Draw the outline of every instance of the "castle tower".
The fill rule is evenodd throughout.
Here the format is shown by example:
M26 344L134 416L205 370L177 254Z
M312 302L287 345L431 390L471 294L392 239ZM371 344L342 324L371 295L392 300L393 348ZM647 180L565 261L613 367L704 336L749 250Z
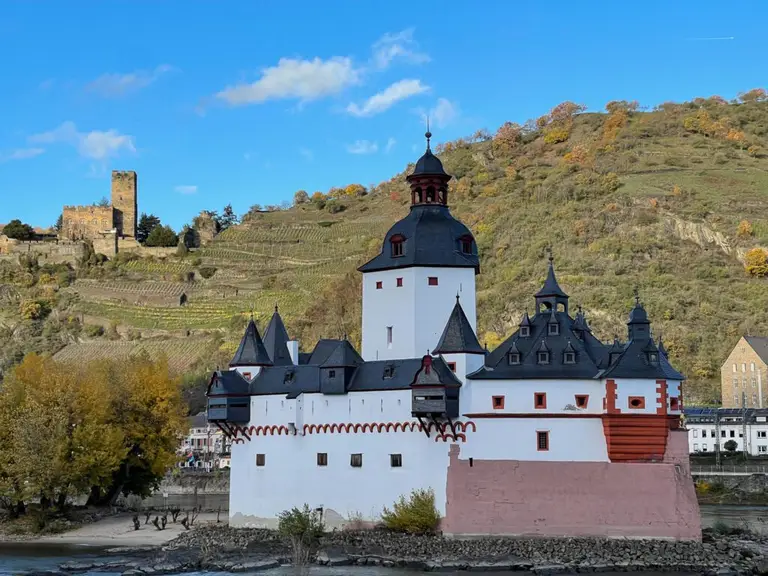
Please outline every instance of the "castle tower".
M137 201L137 175L135 171L116 171L112 170L111 196L113 211L113 224L116 229L119 236L135 238L137 227L138 202Z
M412 203L409 214L390 228L384 240L380 254L359 268L363 275L362 354L365 361L381 359L420 358L438 342L454 307L457 292L461 297L467 320L472 330L476 330L475 276L479 271L479 260L476 243L469 229L451 215L448 205L448 183L451 178L444 170L441 161L432 153L429 142L431 134L427 131L427 150L418 161L412 174L406 178L411 188Z

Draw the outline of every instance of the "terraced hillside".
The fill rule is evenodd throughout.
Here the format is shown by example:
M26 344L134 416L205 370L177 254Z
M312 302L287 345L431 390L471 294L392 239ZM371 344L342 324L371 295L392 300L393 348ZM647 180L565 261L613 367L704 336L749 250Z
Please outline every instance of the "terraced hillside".
M505 124L493 138L483 132L438 147L447 172L454 174L449 197L453 212L473 229L481 252L481 274L478 278L479 332L491 348L513 329L545 275L545 248L552 247L561 284L585 311L596 334L606 339L624 332L625 317L636 285L670 353L690 379L689 390L701 400L715 400L720 364L741 333L768 333L768 286L765 279L746 272L744 262L750 249L768 245L768 101L728 105L715 98L677 105L667 104L652 112L638 112L628 103L615 103L608 114L591 114L561 105L527 129ZM213 343L196 368L225 361L251 310L263 323L277 303L292 335L308 347L318 338L346 333L359 340L359 277L354 268L378 249L388 226L407 212L409 196L404 178L409 169L360 196L347 196L340 190L284 211L249 214L244 224L226 230L204 249L179 257L113 262L79 271L77 282L60 290L54 306L60 323L67 315L79 316L87 324L116 325L122 335L136 330L147 336L164 332L175 338L200 337Z

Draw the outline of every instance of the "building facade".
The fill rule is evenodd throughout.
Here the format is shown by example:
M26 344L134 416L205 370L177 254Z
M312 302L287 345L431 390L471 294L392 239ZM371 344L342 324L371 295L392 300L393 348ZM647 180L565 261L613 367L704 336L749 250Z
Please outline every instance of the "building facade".
M688 433L689 451L693 454L701 454L746 452L749 457L768 457L768 409L752 408L741 409L731 408L702 408L694 407L685 409L685 420Z
M138 203L137 174L133 171L112 171L111 180L111 204L107 206L64 206L62 214L62 226L58 236L72 240L92 240L103 239L109 235L115 235L120 238L136 238Z
M208 418L233 440L229 523L233 526L274 526L281 511L305 504L321 510L328 526L343 526L349 519L362 517L373 522L400 497L416 489L433 489L444 534L475 535L479 534L636 537L700 539L699 513L688 462L687 434L680 426L683 376L670 365L663 345L653 339L649 318L638 296L628 318L626 341L603 344L593 334L581 308L572 315L568 296L558 284L551 255L542 288L531 298L535 313L523 315L517 330L492 352L481 347L476 336L475 276L480 272L478 249L470 230L452 216L448 207L448 175L430 149L428 132L427 149L407 179L411 188L412 210L386 234L380 254L363 266L362 354L345 339L319 341L310 354L298 353L298 342L291 341L276 309L262 337L252 319L228 370L213 373L208 390Z
M183 438L179 451L182 457L179 466L185 468L200 468L209 470L230 467L231 440L219 427L208 422L206 412L201 412L189 419L189 428L187 436Z
M731 353L721 367L721 382L722 404L723 408L763 408L768 406L768 337L743 336L737 343Z

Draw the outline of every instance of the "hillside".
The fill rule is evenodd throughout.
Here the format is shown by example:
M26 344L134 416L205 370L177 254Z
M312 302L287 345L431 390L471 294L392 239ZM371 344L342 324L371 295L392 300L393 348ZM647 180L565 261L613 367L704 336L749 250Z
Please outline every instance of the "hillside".
M742 333L768 333L768 286L765 279L747 275L743 262L747 251L768 242L768 101L728 104L717 97L684 104L666 104L653 111L639 112L629 103L612 103L609 113L581 113L574 105L561 105L525 128L505 124L494 137L481 131L471 138L443 144L437 148L446 170L454 176L448 198L454 213L474 231L481 256L481 274L478 278L478 317L480 337L492 347L512 331L545 276L545 249L551 245L560 282L574 304L582 306L596 334L605 339L622 334L636 285L674 361L689 377L688 396L700 401L716 400L721 362ZM247 314L253 311L263 325L277 303L291 333L306 349L318 338L347 334L359 341L360 289L356 266L377 250L388 227L407 212L410 199L404 177L411 167L362 196L336 189L331 196L281 211L249 213L243 224L230 228L197 253L164 259L123 259L82 269L68 288L61 283L51 300L55 312L48 319L18 323L18 306L31 294L44 298L45 288L22 274L0 273L0 316L0 339L14 344L4 361L26 349L57 349L69 342L98 342L107 336L129 338L164 334L169 348L190 336L209 343L193 361L181 362L182 369L196 372L224 362L235 345ZM217 269L208 280L199 273L205 267ZM74 319L85 325L75 330L66 326ZM194 282L184 282L186 273L196 271ZM183 292L189 300L183 307L178 300ZM77 350L59 353L76 359ZM54 316L58 329L46 329ZM104 337L94 327L100 325L108 331Z

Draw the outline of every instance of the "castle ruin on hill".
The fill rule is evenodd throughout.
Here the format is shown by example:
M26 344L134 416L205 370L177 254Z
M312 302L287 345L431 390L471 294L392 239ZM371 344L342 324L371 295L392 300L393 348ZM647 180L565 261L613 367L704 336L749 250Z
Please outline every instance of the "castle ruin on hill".
M112 171L111 178L111 204L107 206L64 206L62 214L62 224L59 234L59 239L78 240L103 240L128 238L136 240L138 212L137 175L135 171Z

